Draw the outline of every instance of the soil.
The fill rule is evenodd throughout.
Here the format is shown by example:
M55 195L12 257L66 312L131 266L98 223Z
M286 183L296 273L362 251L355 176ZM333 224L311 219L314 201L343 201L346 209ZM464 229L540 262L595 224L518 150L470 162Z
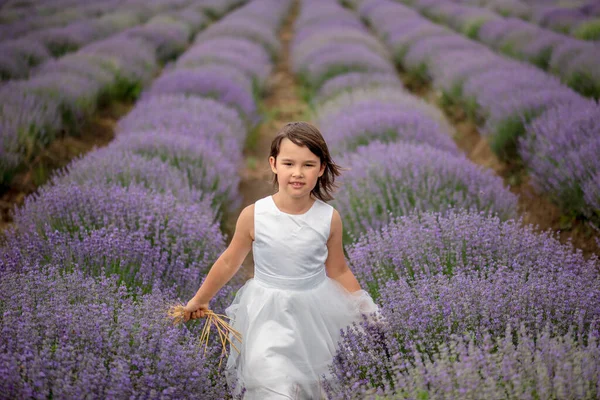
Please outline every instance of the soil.
M295 1L289 16L282 26L279 35L282 46L282 50L273 71L266 84L266 94L263 99L261 106L264 120L250 133L244 153L244 163L240 169L241 182L239 188L243 201L240 211L257 200L273 193L274 189L271 182L272 174L268 161L271 141L283 125L288 122L298 120L306 114L308 106L301 98L299 94L299 85L291 71L290 62L290 42L294 35L293 28L299 9L298 1ZM251 253L243 263L241 273L245 279L251 278L253 274L253 262ZM231 238L239 212L228 217L224 228Z
M133 107L133 103L114 102L101 109L86 125L82 127L78 136L65 136L57 139L37 155L35 159L26 165L23 172L19 173L13 180L9 188L0 194L0 232L12 225L12 213L15 207L21 206L24 202L25 197L36 192L38 188L46 182L55 170L65 167L72 160L96 148L104 147L113 140L116 123L119 118L127 113Z
M400 75L406 86L411 92L441 109L456 130L454 138L459 148L464 151L468 158L475 163L490 169L503 178L504 182L519 199L519 211L525 223L535 225L539 231L551 230L556 233L559 240L563 243L571 242L576 249L580 249L586 258L593 256L600 257L600 233L585 221L573 219L563 214L559 208L546 197L538 194L529 183L529 178L524 170L518 166L508 164L498 159L491 149L485 137L481 136L475 123L467 117L461 107L446 107L442 105L441 94L427 84L417 83L401 71Z

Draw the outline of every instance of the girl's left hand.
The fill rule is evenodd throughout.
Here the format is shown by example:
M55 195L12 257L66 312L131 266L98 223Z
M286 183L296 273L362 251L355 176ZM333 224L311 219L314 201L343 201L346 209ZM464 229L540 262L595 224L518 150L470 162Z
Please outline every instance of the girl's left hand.
M193 298L184 306L184 323L192 319L197 319L205 317L207 311L209 306L208 302L203 302Z

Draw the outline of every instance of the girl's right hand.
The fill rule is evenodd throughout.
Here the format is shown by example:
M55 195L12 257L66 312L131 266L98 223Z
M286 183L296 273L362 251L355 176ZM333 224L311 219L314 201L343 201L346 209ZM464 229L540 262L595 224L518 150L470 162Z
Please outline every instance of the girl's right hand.
M197 319L205 317L209 306L208 302L205 303L193 298L184 306L184 323L192 319Z

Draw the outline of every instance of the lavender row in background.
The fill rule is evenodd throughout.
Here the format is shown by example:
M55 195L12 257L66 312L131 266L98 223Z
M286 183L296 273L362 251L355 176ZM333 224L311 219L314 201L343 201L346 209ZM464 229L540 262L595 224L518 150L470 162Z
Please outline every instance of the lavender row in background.
M530 21L538 25L585 40L600 40L600 6L597 1L591 0L562 2L554 1L494 0L458 0L458 2L470 5L486 7L502 15L509 17L515 17Z
M28 160L42 147L53 141L55 136L78 131L81 125L104 103L115 100L129 100L137 98L142 87L146 85L158 70L158 61L164 62L184 50L193 34L206 25L206 17L193 9L186 9L178 21L175 13L170 16L158 16L144 26L130 29L105 40L89 44L78 51L54 61L49 61L38 67L34 75L29 80L8 82L0 88L2 103L0 110L0 123L2 127L0 138L0 152L3 156L0 166L0 184L6 186L24 162Z
M0 43L0 79L22 79L27 77L32 69L44 61L78 50L86 45L103 39L147 22L152 25L154 15L167 15L167 10L171 10L174 15L189 4L190 0L178 0L174 3L161 0L152 5L140 4L135 7L127 3L122 10L119 6L112 12L95 19L78 21L63 27L56 27L33 32L18 39L5 41ZM188 8L187 12L194 12L194 8Z
M133 17L148 20L156 13L169 14L178 14L177 8L181 9L186 5L190 5L192 9L203 12L211 19L218 19L230 9L232 2L216 0L176 0L172 1L158 0L104 0L92 3L85 0L56 0L50 1L26 3L22 2L19 7L11 8L14 3L4 5L0 10L0 43L24 37L28 34L39 35L40 31L58 32L50 28L71 25L78 26L80 22L95 23L102 21L102 18L127 20ZM114 11L118 9L118 16Z
M458 31L512 57L532 63L561 77L562 81L585 96L596 98L600 97L600 74L598 66L600 62L600 42L586 42L556 33L516 18L505 18L488 9L463 5L447 0L432 1L428 0L404 0L432 20L449 26Z
M90 3L84 0L65 0L57 1L47 1L43 3L36 2L16 4L13 2L8 2L0 7L0 41L17 38L33 31L59 26L64 26L70 23L88 18L100 17L113 11L117 7L122 7L125 2L135 7L135 1L117 0L104 0L100 2Z
M315 123L319 126L341 165L352 170L341 177L341 191L336 195L335 205L343 216L347 234L346 241L366 230L380 228L395 217L417 211L434 210L442 211L452 207L461 207L498 213L505 219L515 215L516 199L493 173L478 168L462 155L451 138L452 131L440 111L405 91L395 71L390 55L380 42L361 25L356 15L333 2L311 9L308 5L302 9L298 19L297 35L292 48L292 67L312 88Z
M70 397L127 395L148 398L227 398L227 389L218 358L222 346L216 337L210 339L206 357L195 341L200 333L201 323L175 328L164 318L166 304L172 303L176 296L186 299L193 295L210 266L224 248L224 238L216 220L219 214L214 203L220 189L226 188L236 171L228 169L234 161L240 159L244 135L250 127L239 110L228 105L228 98L217 100L205 98L213 93L160 93L154 86L120 123L117 139L107 147L93 152L74 162L34 197L30 197L15 219L17 228L3 250L3 268L0 274L2 293L3 331L10 346L0 351L2 392L16 397L52 395ZM275 0L255 0L230 15L271 29L274 35L292 3ZM230 303L234 287L239 281L222 289L210 307L219 313ZM253 41L225 34L198 40L197 47L211 40L239 40L250 45ZM265 47L248 46L248 58L261 58ZM84 309L97 314L92 325L79 320ZM34 332L39 341L20 343L24 331ZM44 312L30 299L34 297L53 306ZM214 188L206 187L216 171L223 173ZM25 320L7 310L28 310ZM76 378L64 381L67 371L77 371ZM20 358L20 354L34 354L33 360ZM223 58L216 57L219 67L226 68ZM193 389L180 383L184 380L196 385ZM162 75L168 76L180 71L178 67ZM126 283L129 289L116 287L119 281ZM94 280L87 278L90 274L100 276ZM36 318L44 314L44 323ZM118 274L108 279L102 275Z
M359 11L385 41L393 52L398 63L412 74L432 83L443 95L443 100L448 103L461 105L476 122L485 124L479 129L488 139L493 150L504 160L513 161L519 157L529 170L532 184L562 207L567 214L584 217L598 225L598 179L600 164L595 154L600 142L597 103L582 97L563 85L554 77L548 75L536 68L497 55L485 47L445 28L432 23L406 7L387 0L362 1ZM561 127L552 122L557 114L561 115ZM546 117L536 123L536 118L545 113Z

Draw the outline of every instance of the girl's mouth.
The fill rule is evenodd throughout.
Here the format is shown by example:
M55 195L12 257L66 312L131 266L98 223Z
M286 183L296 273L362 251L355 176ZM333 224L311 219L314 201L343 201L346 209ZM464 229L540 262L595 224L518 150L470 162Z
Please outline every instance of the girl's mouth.
M305 185L303 184L305 183L295 182L290 182L290 185L294 188L300 188Z

